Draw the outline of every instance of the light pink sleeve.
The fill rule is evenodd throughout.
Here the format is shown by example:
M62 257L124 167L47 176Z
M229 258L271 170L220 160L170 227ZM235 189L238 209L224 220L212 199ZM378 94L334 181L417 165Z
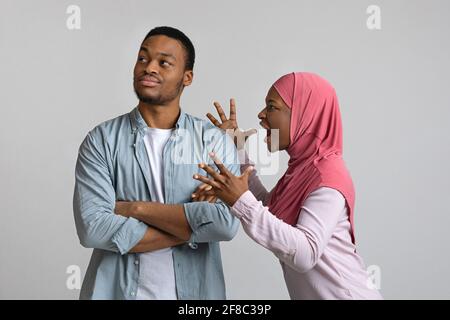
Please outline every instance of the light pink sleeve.
M257 175L257 171L255 168L251 173L249 177L249 189L257 200L261 201L265 206L269 200L270 194L264 186L261 181ZM256 165L249 159L245 149L240 149L242 150L238 150L238 155L240 163L240 169L242 173L250 166Z
M295 227L284 222L269 212L268 208L255 198L250 191L245 192L233 206L230 212L240 219L244 230L254 241L271 251L282 261L299 272L304 273L313 268L321 256L336 227L340 217L345 212L345 198L337 191L330 188L323 187L316 190L306 199L299 216L298 223Z

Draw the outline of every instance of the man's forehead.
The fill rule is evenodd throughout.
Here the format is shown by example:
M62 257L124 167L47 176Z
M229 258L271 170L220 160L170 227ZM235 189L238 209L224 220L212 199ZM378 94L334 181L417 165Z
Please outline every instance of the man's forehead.
M176 60L176 57L174 53L172 53L169 49L168 51L164 51L160 50L160 48L153 49L149 48L146 46L141 46L139 51L141 51L152 54L168 57L172 58Z
M149 50L161 49L165 49L162 51L169 51L169 50L173 53L177 52L184 49L182 47L178 40L162 35L158 35L156 36L152 36L148 38L142 43L141 47L143 47Z

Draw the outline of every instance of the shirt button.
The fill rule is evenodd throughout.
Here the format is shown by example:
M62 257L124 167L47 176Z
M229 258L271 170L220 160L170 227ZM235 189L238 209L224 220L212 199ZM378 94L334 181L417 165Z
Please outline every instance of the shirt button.
M134 296L136 294L133 292L131 292L131 296Z
M198 247L199 246L195 243L192 243L192 242L188 244L191 249L197 249Z
M135 260L134 263L136 265L140 264L139 263L139 260Z

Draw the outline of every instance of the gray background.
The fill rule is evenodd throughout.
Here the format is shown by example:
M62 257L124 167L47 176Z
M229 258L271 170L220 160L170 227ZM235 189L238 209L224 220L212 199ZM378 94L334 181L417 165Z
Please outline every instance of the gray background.
M381 291L385 298L450 298L450 249L448 196L450 188L449 63L449 1L363 1L126 1L2 1L0 11L0 149L0 299L75 299L80 291L66 289L66 266L79 265L84 275L91 251L80 246L76 236L72 213L73 174L78 147L86 133L98 123L129 111L137 104L132 88L132 72L139 44L148 30L159 25L175 26L187 33L195 44L197 52L194 84L183 94L182 107L189 113L203 117L206 112L214 110L211 102L215 99L225 104L231 95L237 99L240 127L258 127L257 112L263 107L265 94L273 81L283 74L292 71L314 71L328 79L338 91L345 132L344 155L357 189L356 224L358 250L367 265L378 265L381 270ZM221 244L229 299L288 299L279 264L274 255L252 242L241 230L232 242ZM382 30L368 31L366 8L372 4L381 6ZM81 30L68 30L66 8L73 3L81 7ZM262 177L267 187L272 187L286 168L287 155L281 157L283 164L275 175Z

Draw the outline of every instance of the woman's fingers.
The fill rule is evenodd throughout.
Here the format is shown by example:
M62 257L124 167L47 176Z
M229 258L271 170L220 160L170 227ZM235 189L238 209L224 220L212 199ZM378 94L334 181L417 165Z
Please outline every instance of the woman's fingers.
M232 98L230 100L230 115L229 119L231 120L236 121L236 109L235 100L236 99Z
M208 184L213 187L220 189L221 185L217 182L216 181L203 176L198 174L195 174L193 177L193 178L202 182Z
M200 163L199 165L199 169L200 168L207 172L214 180L223 184L224 183L225 183L224 177L222 176L212 168L206 164L204 163Z
M222 174L229 177L231 175L232 175L229 170L225 167L218 157L216 156L214 152L210 152L209 155L216 165L221 173Z
M220 128L221 124L222 125L212 114L208 113L206 115L208 118L215 126Z
M222 123L226 121L227 121L226 115L225 114L221 106L218 102L214 101L216 102L213 102L214 105L219 115L221 120L222 120Z
M243 178L248 182L249 177L251 173L254 169L254 167L253 166L249 166L244 172L241 176L241 178Z
M210 203L215 203L217 199L217 197L215 196L208 196L205 200L209 202Z
M254 169L254 167L252 166L250 166L246 168L244 172L241 176L246 176L247 178Z

